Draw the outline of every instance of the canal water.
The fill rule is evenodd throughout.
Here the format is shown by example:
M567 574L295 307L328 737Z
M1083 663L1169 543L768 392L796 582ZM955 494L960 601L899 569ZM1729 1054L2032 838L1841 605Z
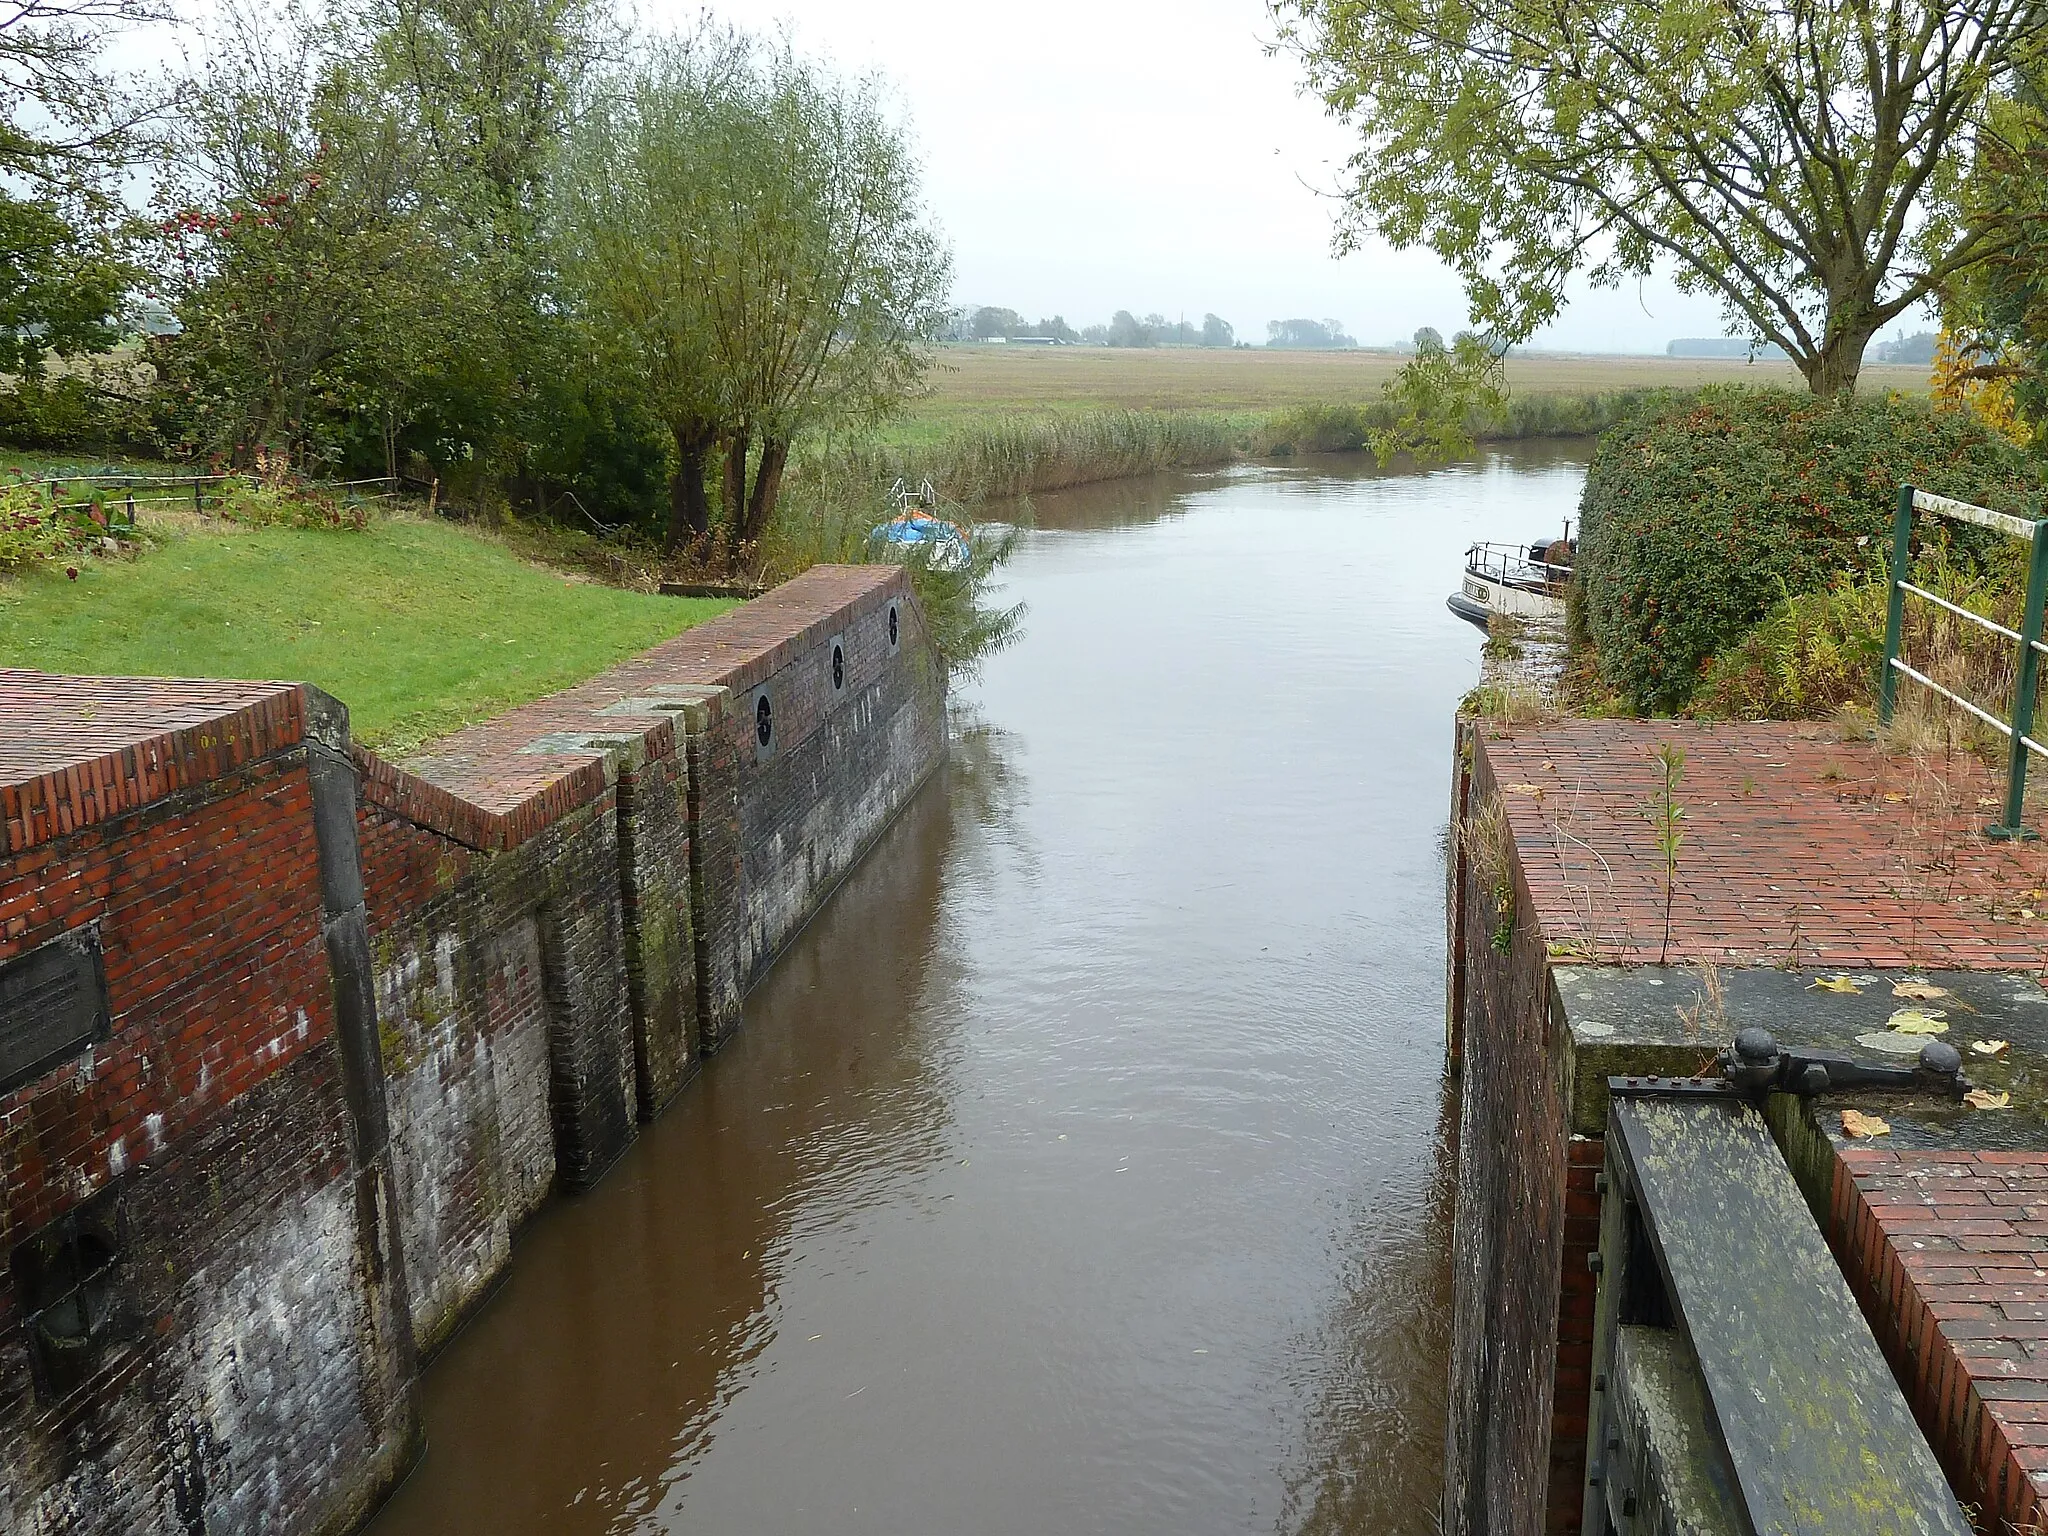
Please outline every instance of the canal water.
M953 758L748 1001L744 1029L592 1194L551 1206L521 1239L510 1278L426 1374L427 1458L372 1528L378 1536L460 1532L692 1532L779 1536L1042 1536L1046 1533L1410 1533L1436 1529L1448 1312L1447 1236L1456 1096L1443 1071L1442 857L1453 705L1477 678L1480 637L1444 609L1468 541L1552 535L1574 511L1583 470L1577 445L1542 445L1431 473L1378 474L1342 461L1133 482L1040 498L1007 580L1029 609L1024 640L957 691Z

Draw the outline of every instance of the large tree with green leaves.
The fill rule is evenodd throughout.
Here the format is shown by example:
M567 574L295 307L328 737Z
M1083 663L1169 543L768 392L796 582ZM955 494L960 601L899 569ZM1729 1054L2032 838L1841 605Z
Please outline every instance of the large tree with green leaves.
M1785 348L1818 395L1853 391L1866 342L1890 320L1932 299L2011 239L2026 210L1963 207L1963 190L1997 96L2041 48L2048 17L2036 0L1755 0L1274 0L1284 31L1331 111L1359 130L1339 245L1355 246L1369 235L1433 249L1463 278L1475 321L1503 344L1525 339L1558 312L1575 272L1609 286L1667 265L1685 290L1717 296L1735 327Z
M919 386L944 319L951 261L921 202L919 169L904 134L885 112L875 82L840 80L782 46L758 50L750 87L719 114L720 141L705 162L714 179L710 241L716 252L712 332L729 389L722 482L731 537L740 548L757 542L773 512L791 446L808 429L868 427L892 412Z
M226 9L181 121L179 167L163 229L158 281L182 323L181 333L158 341L155 354L169 403L190 448L242 461L260 452L302 462L333 460L351 435L374 432L390 470L399 434L433 388L435 376L489 313L481 294L458 278L435 202L425 195L420 151L386 101L367 51L328 15L295 6L277 15Z
M791 446L808 429L865 425L894 408L918 385L944 313L949 261L921 206L916 163L870 83L847 84L788 50L708 26L685 39L651 41L576 122L561 163L555 202L558 261L569 299L593 338L670 428L677 451L669 545L709 530L706 467L718 447L728 543L737 552L754 542L773 513Z

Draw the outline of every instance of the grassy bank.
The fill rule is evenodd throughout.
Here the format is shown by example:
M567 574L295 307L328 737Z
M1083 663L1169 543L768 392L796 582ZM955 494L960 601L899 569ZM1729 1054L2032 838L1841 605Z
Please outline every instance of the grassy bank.
M575 683L732 605L726 602L669 599L623 591L530 566L496 541L446 522L399 516L374 520L365 533L207 526L158 532L155 546L132 558L82 560L75 582L55 565L0 582L0 664L79 673L275 678L313 682L349 704L358 739L394 752Z

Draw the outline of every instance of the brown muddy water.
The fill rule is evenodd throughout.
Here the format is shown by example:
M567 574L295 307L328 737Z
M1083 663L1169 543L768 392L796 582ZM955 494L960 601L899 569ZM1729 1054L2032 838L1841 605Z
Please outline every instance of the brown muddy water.
M1442 864L1453 704L1476 679L1480 636L1444 610L1466 542L1554 533L1577 502L1581 449L1549 444L1434 473L1377 475L1340 462L1130 483L1040 498L1008 583L1030 607L1025 640L957 692L953 758L748 1001L744 1029L591 1195L553 1205L521 1238L510 1278L426 1373L427 1458L371 1529L375 1533L678 1532L783 1536L1041 1536L1045 1533L1420 1533L1436 1529L1448 1305L1446 1248L1455 1099L1443 1072Z

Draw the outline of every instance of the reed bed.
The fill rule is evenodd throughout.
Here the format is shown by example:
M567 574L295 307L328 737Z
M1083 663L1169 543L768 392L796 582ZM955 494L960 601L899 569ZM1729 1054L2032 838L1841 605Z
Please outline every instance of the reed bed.
M1171 469L1207 467L1231 462L1244 453L1248 440L1239 419L1221 412L1108 409L1064 415L996 415L957 427L928 446L867 441L820 450L818 471L885 489L899 477L915 484L929 478L942 498L962 504L999 500Z
M1502 412L1483 415L1475 413L1465 423L1468 434L1478 443L1513 441L1549 437L1593 436L1606 430L1664 391L1648 389L1628 389L1585 393L1552 393L1510 396ZM1312 403L1272 412L1254 438L1254 451L1263 456L1284 456L1291 453L1356 451L1365 449L1373 432L1393 426L1395 413L1384 399L1352 404Z

